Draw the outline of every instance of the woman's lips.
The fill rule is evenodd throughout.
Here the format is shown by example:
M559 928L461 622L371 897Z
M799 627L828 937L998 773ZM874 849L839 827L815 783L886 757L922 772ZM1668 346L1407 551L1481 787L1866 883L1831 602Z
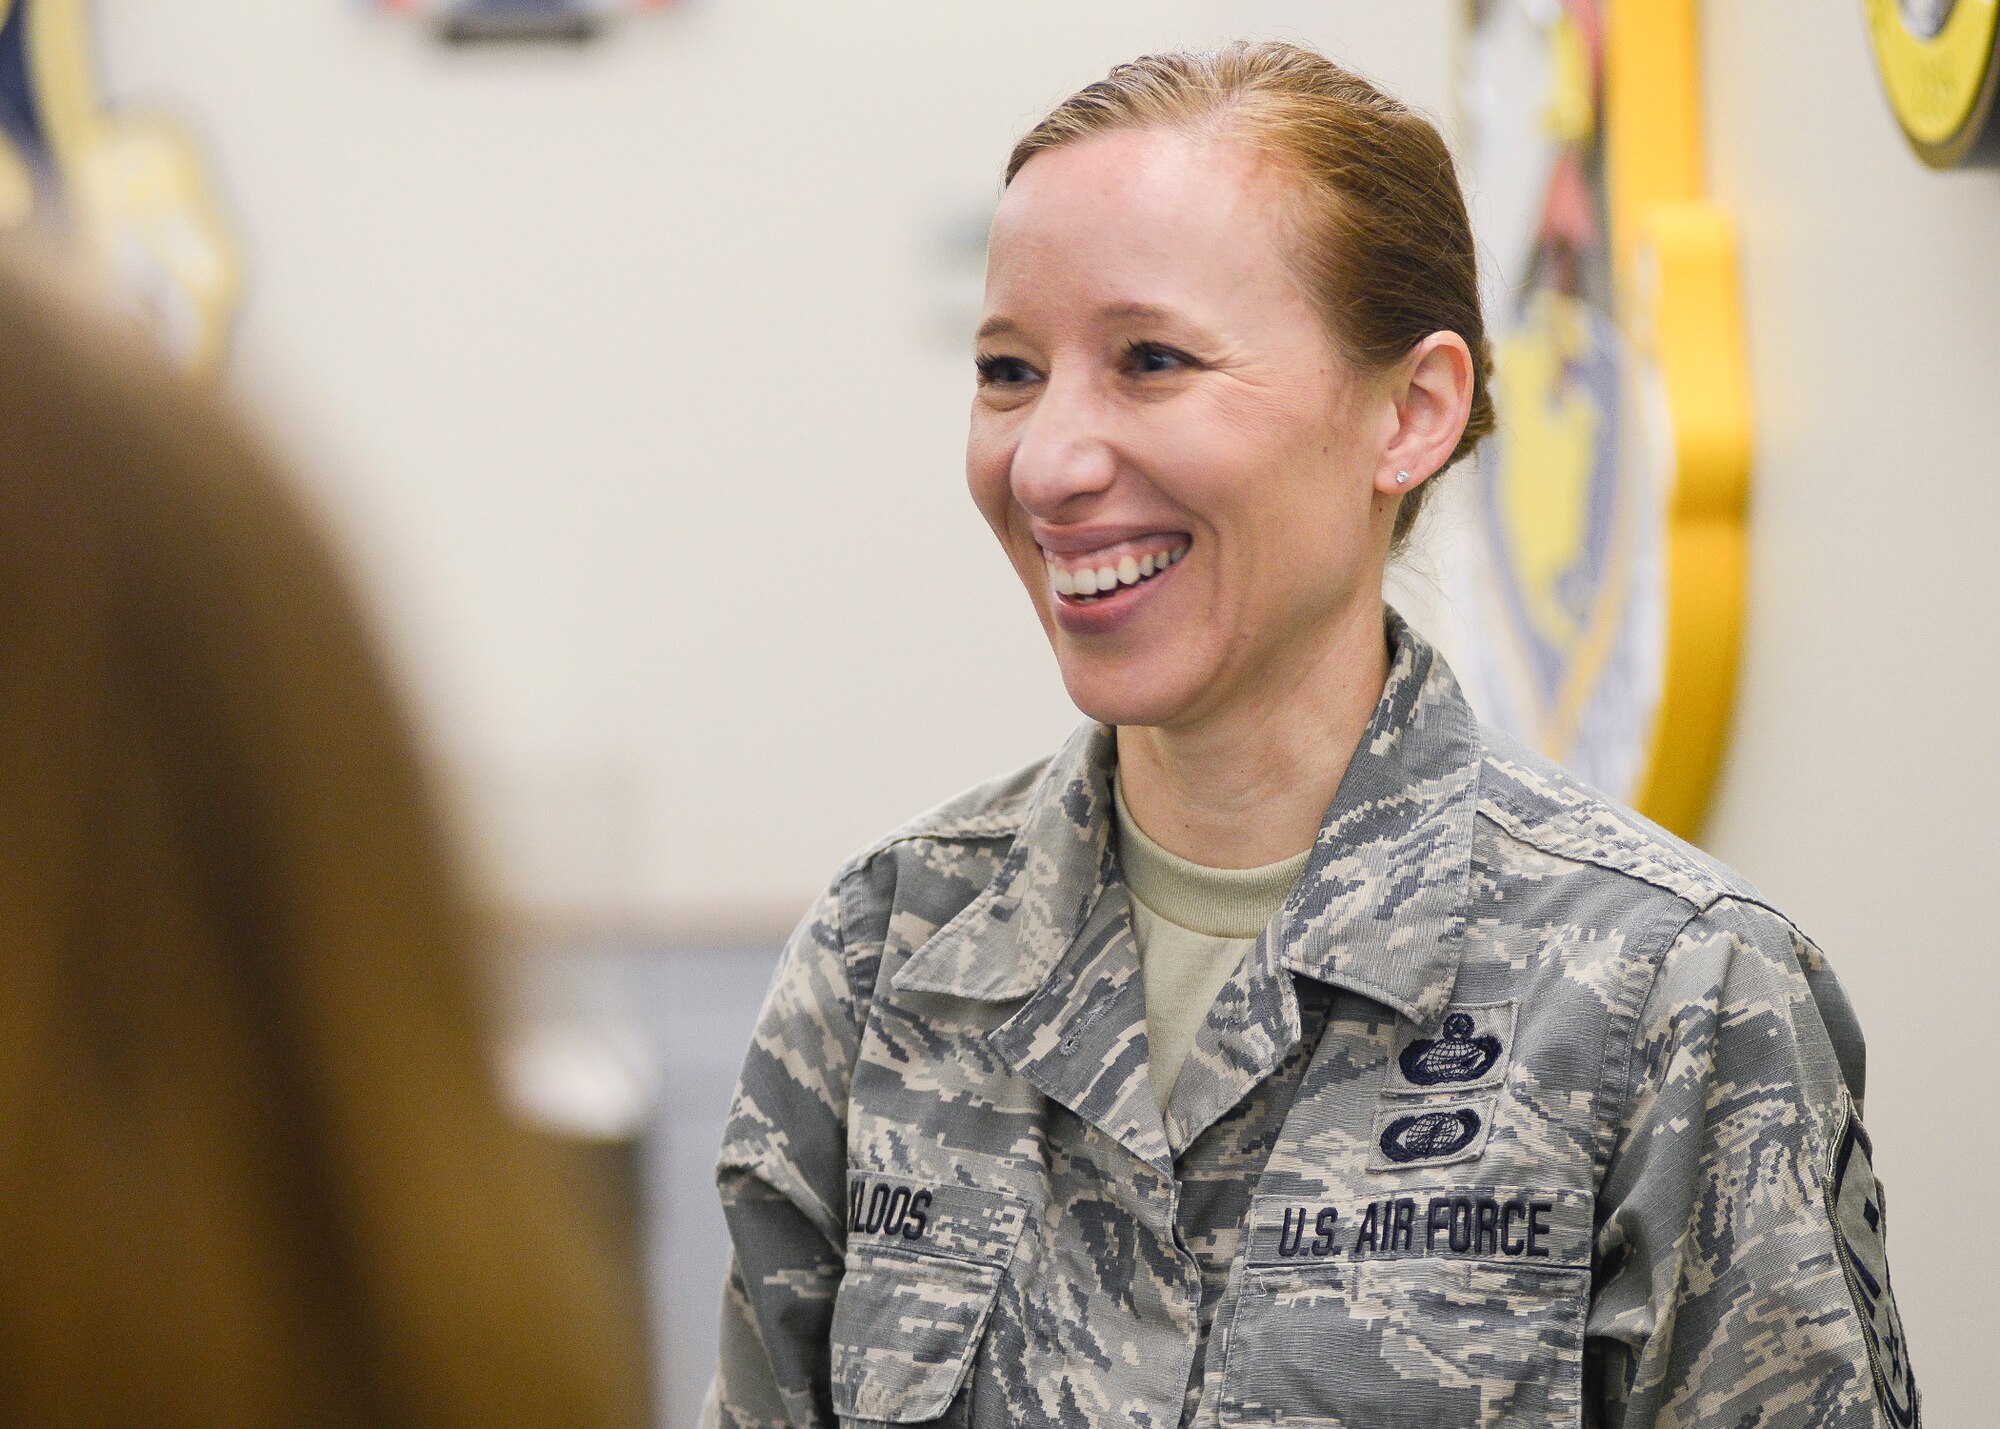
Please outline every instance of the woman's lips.
M1076 571L1049 560L1052 613L1058 625L1068 633L1081 635L1104 634L1121 626L1167 584L1192 547L1187 537L1176 537L1169 543L1140 543L1141 553L1118 552L1116 561L1107 560L1107 552L1095 552L1076 560ZM1098 583L1108 571L1108 590ZM1081 582L1088 590L1079 589L1079 576L1089 577ZM1067 593L1061 589L1065 581L1072 587Z

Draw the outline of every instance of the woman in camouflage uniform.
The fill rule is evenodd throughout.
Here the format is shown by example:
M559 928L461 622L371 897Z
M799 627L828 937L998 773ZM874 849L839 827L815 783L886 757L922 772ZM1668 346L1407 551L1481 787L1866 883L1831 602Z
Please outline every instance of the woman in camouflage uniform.
M1881 1252L1881 1201L1858 1118L1862 1044L1845 1000L1814 944L1735 875L1475 720L1441 659L1381 601L1383 569L1430 480L1492 428L1472 240L1448 151L1427 121L1308 50L1273 44L1141 59L1067 100L1017 146L993 229L967 469L973 496L1019 572L1086 723L1055 756L922 815L848 861L787 946L744 1068L718 1170L734 1251L710 1424L1645 1426L1915 1424L1916 1398Z

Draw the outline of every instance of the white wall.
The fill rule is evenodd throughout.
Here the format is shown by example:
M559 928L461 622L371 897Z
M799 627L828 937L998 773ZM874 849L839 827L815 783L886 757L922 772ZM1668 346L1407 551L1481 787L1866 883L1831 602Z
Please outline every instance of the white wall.
M2000 1065L2000 943L1992 907L2000 774L1993 708L2000 689L2000 464L1994 448L2000 388L2000 171L1931 173L1906 150L1874 77L1858 4L1805 0L1713 0L1705 39L1713 187L1739 216L1758 431L1750 614L1736 730L1706 843L1752 878L1824 945L1859 1013L1870 1047L1867 1119L1890 1195L1890 1254L1929 1424L1992 1423L1991 1393L1980 1367L2000 1338L1992 1288L2000 1269L2000 1234L1985 1199L2000 1182L1994 1100Z
M249 245L250 285L235 373L264 401L359 547L418 690L463 778L510 902L637 921L684 938L766 936L786 928L846 853L962 786L1039 756L1074 720L1023 596L962 489L962 450L984 228L1010 142L1061 95L1142 49L1295 25L1423 103L1448 104L1449 0L1399 6L1183 0L1031 0L995 7L861 0L690 0L583 51L455 52L349 0L101 0L104 49L113 96L168 99L206 129Z

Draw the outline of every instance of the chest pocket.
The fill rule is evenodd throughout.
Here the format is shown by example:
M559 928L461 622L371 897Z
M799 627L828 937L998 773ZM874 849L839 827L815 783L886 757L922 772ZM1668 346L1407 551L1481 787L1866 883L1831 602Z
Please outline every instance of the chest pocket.
M941 1421L960 1393L1026 1219L1026 1203L997 1191L849 1170L848 1245L843 1278L836 1297L830 1337L833 1408L844 1424L914 1424Z
M1225 1357L1219 1417L1224 1425L1305 1424L1373 1429L1551 1429L1582 1424L1582 1331L1590 1288L1585 1246L1589 1209L1579 1196L1499 1198L1449 1188L1408 1193L1410 1212L1385 1209L1381 1224L1407 1230L1367 1236L1342 1207L1322 1222L1323 1206L1282 1206L1259 1199ZM1531 1216L1538 1232L1531 1249L1525 1228ZM1300 1235L1282 1218L1298 1216ZM1479 1233L1488 1218L1494 1233Z

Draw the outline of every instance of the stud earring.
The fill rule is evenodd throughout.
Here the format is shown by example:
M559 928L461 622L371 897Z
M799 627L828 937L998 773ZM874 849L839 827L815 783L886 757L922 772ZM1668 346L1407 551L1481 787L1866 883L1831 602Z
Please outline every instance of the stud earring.
M1395 480L1397 485L1405 485L1411 480L1411 473L1407 471L1398 471Z

